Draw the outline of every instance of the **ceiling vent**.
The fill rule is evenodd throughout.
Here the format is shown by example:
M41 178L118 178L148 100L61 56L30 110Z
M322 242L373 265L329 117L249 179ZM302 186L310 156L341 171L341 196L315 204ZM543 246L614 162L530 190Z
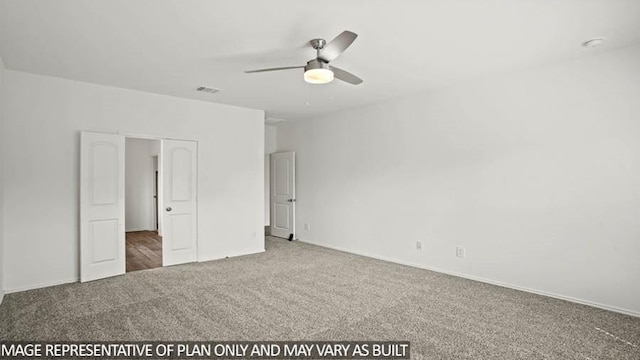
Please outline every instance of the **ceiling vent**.
M605 38L603 37L598 37L586 41L582 43L583 48L584 47L591 48L596 47L602 44L605 40Z
M196 91L207 93L211 93L211 94L219 92L221 90L211 87L205 86L201 86L195 89L198 90Z

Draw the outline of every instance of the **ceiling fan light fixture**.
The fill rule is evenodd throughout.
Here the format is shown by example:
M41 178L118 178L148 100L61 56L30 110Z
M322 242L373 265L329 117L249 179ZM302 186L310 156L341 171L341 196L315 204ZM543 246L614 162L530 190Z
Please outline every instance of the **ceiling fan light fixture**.
M304 79L307 83L316 84L325 84L331 82L334 78L334 74L327 63L317 59L313 59L307 63L304 69Z
M334 80L334 73L330 69L320 68L316 68L314 69L309 69L305 71L304 75L304 79L307 83L316 84L325 84L330 82Z

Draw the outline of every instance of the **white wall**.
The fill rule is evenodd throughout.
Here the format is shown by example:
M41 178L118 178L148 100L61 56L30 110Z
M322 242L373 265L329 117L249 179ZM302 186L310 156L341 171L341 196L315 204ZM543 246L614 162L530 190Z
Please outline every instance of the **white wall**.
M265 154L270 154L276 151L277 143L277 127L273 125L265 125Z
M126 138L125 155L125 231L155 230L155 199L153 199L155 183L155 173L153 161L153 156L159 156L159 145L160 141L156 140L130 138Z
M4 142L0 142L0 303L2 303L4 292L4 260L5 254L3 249L5 228L4 223L4 180L5 176L4 167ZM2 58L0 58L0 141L4 136L5 132L4 125L4 111L5 105L4 84L5 70Z
M83 130L154 136L198 141L198 257L200 261L264 251L264 183L264 115L261 111L78 82L7 70L5 74L6 86L5 132L2 139L6 151L5 176L5 206L12 211L5 213L5 252L11 256L5 257L5 290L12 291L78 280L79 156L79 132Z
M300 240L539 292L551 294L640 316L640 51L638 46L556 65L457 86L306 121L278 125L278 151L297 150L297 228L304 229L305 222L311 224L311 231L299 231ZM465 259L455 257L457 244L466 248ZM423 249L416 251L416 242L421 240Z
M264 176L265 212L265 219L264 217L265 226L270 226L270 154L275 152L277 144L277 127L270 125L265 125L265 154L264 167L265 171Z

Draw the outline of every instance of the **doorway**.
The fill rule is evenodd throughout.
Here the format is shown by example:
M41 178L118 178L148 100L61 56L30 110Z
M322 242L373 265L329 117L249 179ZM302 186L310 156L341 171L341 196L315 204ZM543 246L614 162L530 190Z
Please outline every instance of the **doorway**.
M149 167L153 169L154 156L158 156L157 165L158 176L157 195L157 235L161 240L161 266L177 265L197 261L197 154L198 142L190 140L181 140L81 131L80 139L80 282L86 282L126 273L126 232L156 232L152 217L154 204L152 191L137 191L133 188L126 189L125 175L140 172L148 189L152 189L155 182L155 171L148 172ZM128 153L137 153L143 159L140 166L126 165L125 146ZM125 193L130 194L129 199L125 200ZM128 207L129 220L125 219ZM142 212L135 211L137 207L142 208ZM142 150L134 151L139 146Z
M271 223L270 227L272 236L296 240L295 217L295 204L296 200L295 195L295 152L280 152L271 154L270 165L271 169L270 173L271 177L270 185L271 189L270 193L271 197Z
M125 138L125 210L126 272L163 267L162 256L162 239L158 231L158 157L160 153L160 140L133 138Z

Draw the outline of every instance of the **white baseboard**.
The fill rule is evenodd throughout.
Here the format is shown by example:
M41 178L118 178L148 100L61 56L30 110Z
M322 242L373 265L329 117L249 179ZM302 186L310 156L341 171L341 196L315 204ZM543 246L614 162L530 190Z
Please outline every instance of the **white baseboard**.
M133 228L129 229L125 229L125 232L130 232L147 231L156 231L155 229L139 228Z
M25 291L54 286L65 284L78 282L80 278L73 278L75 279L70 279L57 281L46 283L42 283L34 285L30 285L25 287L21 287L12 289L7 289L5 290L5 294L9 294L14 293Z
M197 262L204 262L217 260L234 257L256 254L265 252L265 251L264 247L263 249L259 250L261 249L245 252L234 252L228 253L223 256L216 256L203 258L199 258Z
M0 304L1 306L4 296L4 292L2 291L0 291Z
M8 294L31 290L53 286L55 286L70 283L78 282L80 278L73 278L75 279L70 279L51 282L47 283L43 283L10 289L5 290L4 294ZM229 253L224 256L208 258L203 258L196 260L199 262L203 262L207 261L223 259L229 257L234 257L247 255L261 253L266 250L263 248L254 251L244 252L235 252Z
M533 289L499 281L484 278L423 265L393 258L369 254L364 252L352 250L344 248L327 245L311 241L307 241L302 239L297 239L301 242L313 245L367 257L422 269L436 272L485 283L507 288L554 298L580 304L598 308L619 313L636 317L640 317L640 312L635 311L598 303L569 296Z

